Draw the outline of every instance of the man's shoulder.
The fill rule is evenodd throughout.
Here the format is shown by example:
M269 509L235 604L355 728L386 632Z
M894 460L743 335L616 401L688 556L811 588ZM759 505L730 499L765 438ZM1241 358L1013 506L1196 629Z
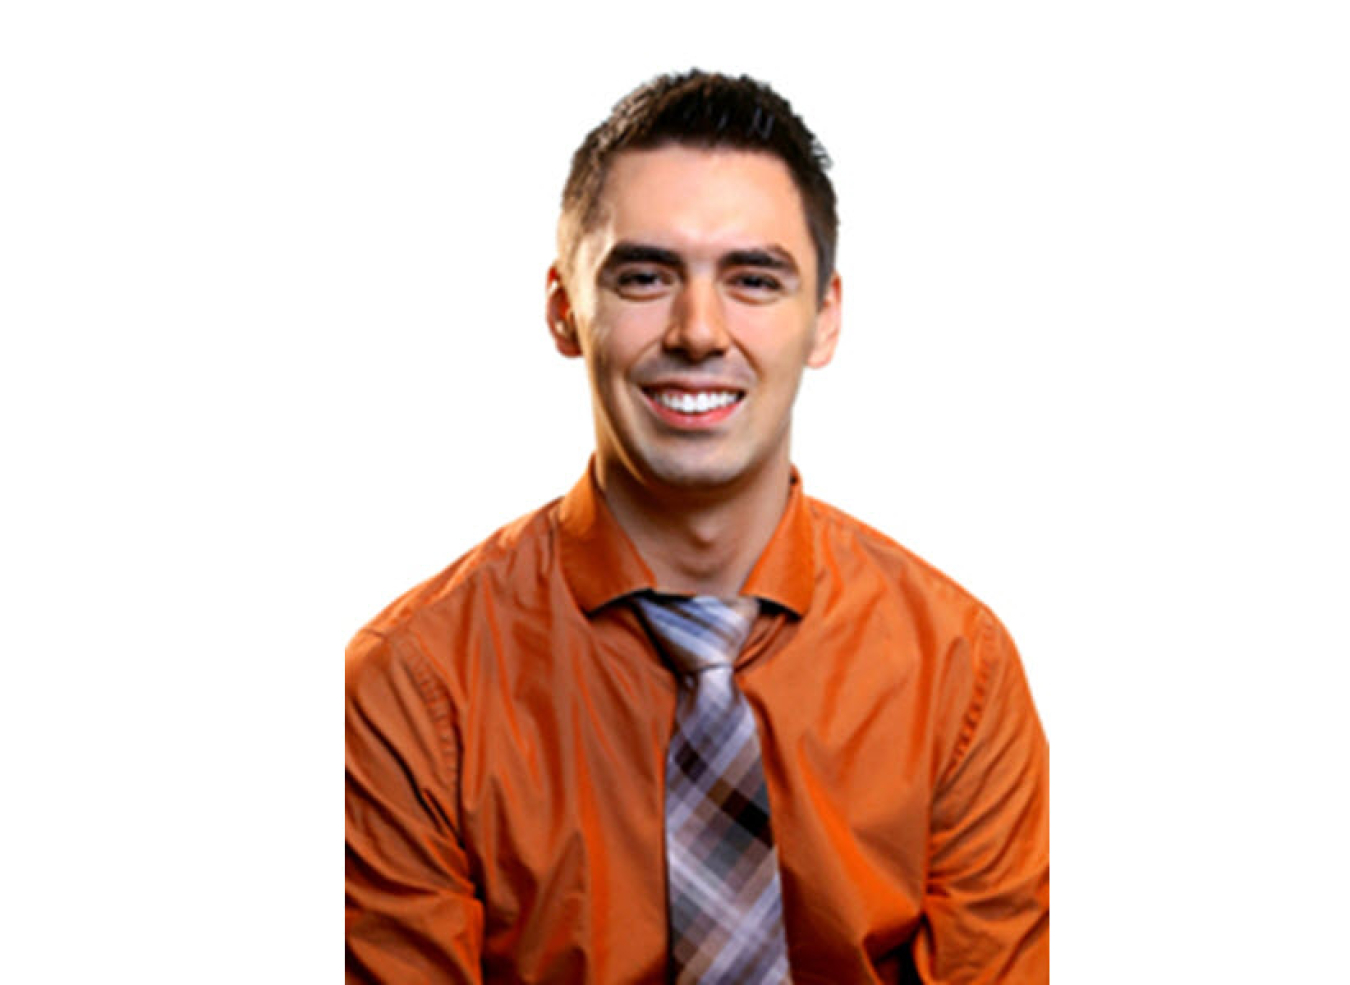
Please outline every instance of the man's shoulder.
M818 499L807 497L806 501L816 532L817 567L839 572L841 577L859 587L861 582L874 581L882 590L903 595L912 602L921 599L972 610L993 617L984 603L955 579L892 537L844 510Z
M552 542L560 499L555 500L499 528L436 574L415 586L389 604L361 629L357 637L371 635L387 638L406 633L424 619L450 617L480 603L485 597L508 594L516 604L539 582L539 573L549 563L554 547Z

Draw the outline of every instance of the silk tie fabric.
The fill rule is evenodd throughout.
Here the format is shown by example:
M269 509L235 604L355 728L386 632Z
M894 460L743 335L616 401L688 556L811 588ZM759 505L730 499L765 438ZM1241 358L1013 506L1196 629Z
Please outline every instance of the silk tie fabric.
M747 597L727 601L709 596L682 597L647 594L633 597L640 615L679 674L680 689L674 729L667 756L666 833L671 960L675 983L778 983L790 981L782 913L782 894L756 726L752 713L734 680L733 665L752 626L759 602Z

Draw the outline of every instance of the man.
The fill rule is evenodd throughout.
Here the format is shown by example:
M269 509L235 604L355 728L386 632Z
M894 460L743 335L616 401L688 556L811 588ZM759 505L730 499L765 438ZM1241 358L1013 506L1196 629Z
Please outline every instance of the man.
M587 475L563 498L504 529L378 616L349 648L347 722L347 977L384 982L1044 982L1048 976L1047 749L1011 639L990 613L951 581L880 534L805 495L789 458L792 405L803 369L829 363L840 328L841 279L833 269L837 218L823 150L784 100L755 81L695 73L658 79L628 95L577 150L565 189L556 264L548 273L547 322L559 352L586 361L597 446Z

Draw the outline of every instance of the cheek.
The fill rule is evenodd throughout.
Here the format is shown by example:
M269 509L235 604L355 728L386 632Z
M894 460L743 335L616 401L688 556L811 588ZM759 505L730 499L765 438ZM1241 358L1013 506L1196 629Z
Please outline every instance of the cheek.
M587 332L589 345L596 365L622 371L629 367L648 350L659 345L665 325L662 306L658 304L631 305L611 302L599 304Z
M747 319L742 323L740 337L748 357L761 371L784 375L794 375L804 369L807 359L812 351L815 335L814 319L786 318L778 313L769 313L762 317Z

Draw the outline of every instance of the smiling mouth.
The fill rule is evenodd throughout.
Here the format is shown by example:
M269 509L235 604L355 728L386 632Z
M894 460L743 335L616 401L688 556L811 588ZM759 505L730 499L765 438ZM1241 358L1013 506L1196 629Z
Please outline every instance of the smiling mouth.
M645 391L654 402L663 407L681 414L690 415L706 414L729 407L743 399L744 393L734 390L707 390L693 391L671 388L653 388Z

